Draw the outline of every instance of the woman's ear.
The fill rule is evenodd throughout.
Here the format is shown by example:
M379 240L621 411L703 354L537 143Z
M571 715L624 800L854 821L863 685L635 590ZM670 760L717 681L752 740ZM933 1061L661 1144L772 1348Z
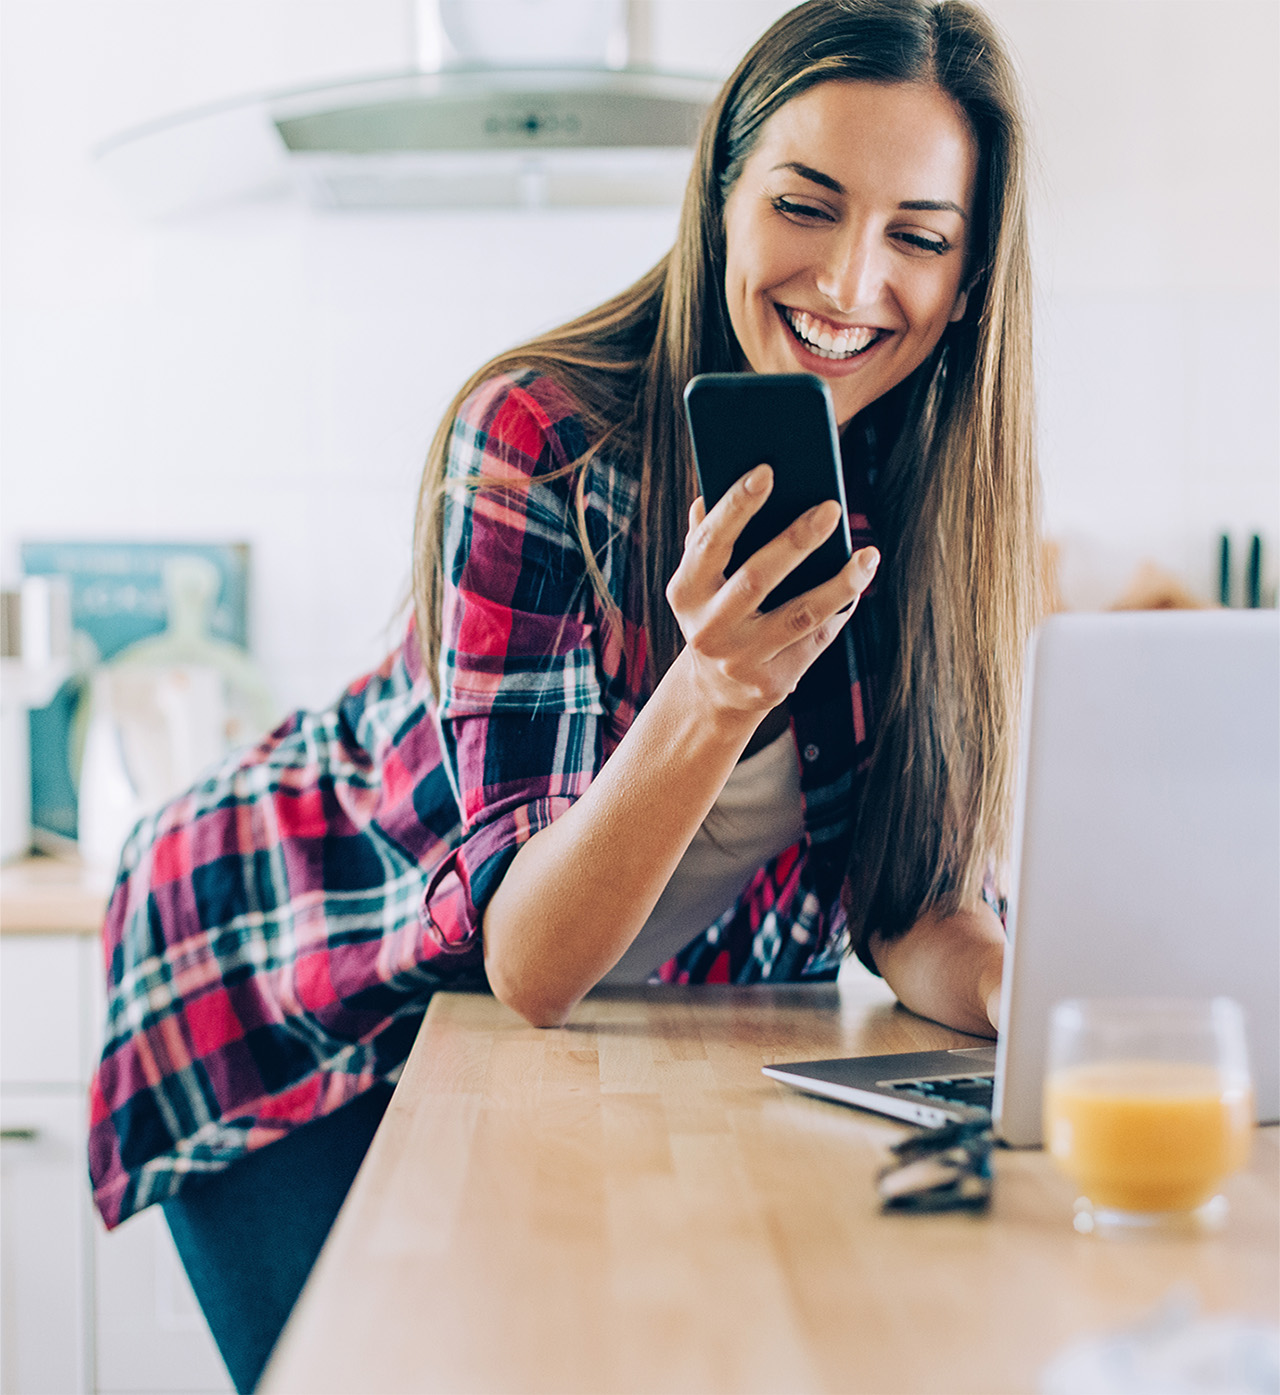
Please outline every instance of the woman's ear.
M980 267L971 273L958 293L949 318L949 323L957 323L964 319L967 312L970 293L976 293L980 294L985 275L984 268Z

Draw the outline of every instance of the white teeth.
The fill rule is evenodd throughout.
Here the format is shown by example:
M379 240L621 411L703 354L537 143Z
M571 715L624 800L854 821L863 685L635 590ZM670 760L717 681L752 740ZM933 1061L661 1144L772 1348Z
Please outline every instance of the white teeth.
M790 327L812 352L821 357L836 358L852 357L866 349L876 336L876 331L868 327L862 326L832 331L828 325L815 319L805 311L794 311L787 309L783 313Z

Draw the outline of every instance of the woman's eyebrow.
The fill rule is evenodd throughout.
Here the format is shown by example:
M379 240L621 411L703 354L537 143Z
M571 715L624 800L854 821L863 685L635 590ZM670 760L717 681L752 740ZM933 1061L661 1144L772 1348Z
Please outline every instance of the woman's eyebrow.
M906 211L947 211L954 212L967 221L967 216L964 210L957 204L951 201L943 200L910 200L898 203L898 209Z
M845 187L833 177L797 161L787 161L773 167L772 173L782 169L790 170L807 180L842 195L846 193ZM927 211L954 212L967 221L967 216L963 208L952 200L904 200L896 206L902 211Z
M844 186L832 177L802 163L794 161L787 161L773 167L773 172L783 169L791 170L806 179L829 189L839 194L846 193Z

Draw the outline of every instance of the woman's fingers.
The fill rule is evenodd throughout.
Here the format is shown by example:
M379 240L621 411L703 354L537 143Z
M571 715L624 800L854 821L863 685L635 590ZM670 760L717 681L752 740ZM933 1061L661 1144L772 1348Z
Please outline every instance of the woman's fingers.
M840 524L840 505L831 499L807 511L751 556L726 581L724 574L743 529L767 498L773 484L772 469L763 464L745 474L708 513L701 497L691 506L684 555L667 595L676 609L716 596L716 609L727 617L754 614L773 589L805 558L823 544Z
M747 471L709 512L701 495L691 505L683 557L667 588L667 597L678 617L684 611L701 606L723 586L725 570L729 564L734 546L742 530L767 499L772 487L773 473L769 466L761 465Z
M881 557L875 547L865 547L857 551L836 576L796 598L784 603L762 617L762 629L779 652L832 622L832 635L840 628L875 575Z
M771 467L761 464L749 471L734 484L710 511L706 510L704 500L699 496L690 512L690 527L686 542L686 550L692 550L705 557L710 564L718 564L718 573L722 574L729 561L734 546L747 523L766 501L772 489L773 475Z
M863 548L831 580L765 614L756 611L736 625L714 620L685 634L689 652L698 654L716 675L712 685L726 705L767 711L790 694L817 656L836 639L873 576L880 558L875 548Z
M838 577L772 612L768 618L775 626L770 640L779 647L771 662L775 665L794 667L801 673L834 640L849 619L873 576L879 559L874 548L860 550ZM830 604L844 595L850 596L832 612Z
M811 615L819 622L826 617L851 609L870 585L880 563L880 553L873 547L861 547L830 580L769 612L767 618L777 622L783 632L802 633L813 627L805 619Z
M710 511L700 497L691 505L684 555L665 592L684 635L689 655L713 705L768 709L788 694L819 652L832 642L874 574L880 558L874 547L862 549L833 578L769 612L759 610L764 600L797 565L824 543L841 523L840 505L832 499L809 510L753 555L728 579L723 575L742 530L768 496L774 480L769 466L759 466L745 475Z
M757 610L773 590L801 562L824 543L839 525L841 518L840 505L834 500L829 500L810 509L796 519L776 537L747 558L726 584L725 603L733 605L739 600L750 610Z

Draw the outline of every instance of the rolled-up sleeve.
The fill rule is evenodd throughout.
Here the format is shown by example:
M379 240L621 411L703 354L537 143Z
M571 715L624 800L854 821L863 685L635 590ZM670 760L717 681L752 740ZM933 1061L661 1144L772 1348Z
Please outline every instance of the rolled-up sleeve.
M587 574L578 527L573 461L587 448L571 400L545 378L527 384L501 376L483 384L458 413L450 449L444 517L445 568L438 708L443 753L463 821L463 839L432 872L421 911L425 928L444 954L462 954L475 948L485 905L521 845L565 811L584 792L607 755L614 724L606 710L601 659L601 602ZM586 518L605 546L619 535L618 519Z

